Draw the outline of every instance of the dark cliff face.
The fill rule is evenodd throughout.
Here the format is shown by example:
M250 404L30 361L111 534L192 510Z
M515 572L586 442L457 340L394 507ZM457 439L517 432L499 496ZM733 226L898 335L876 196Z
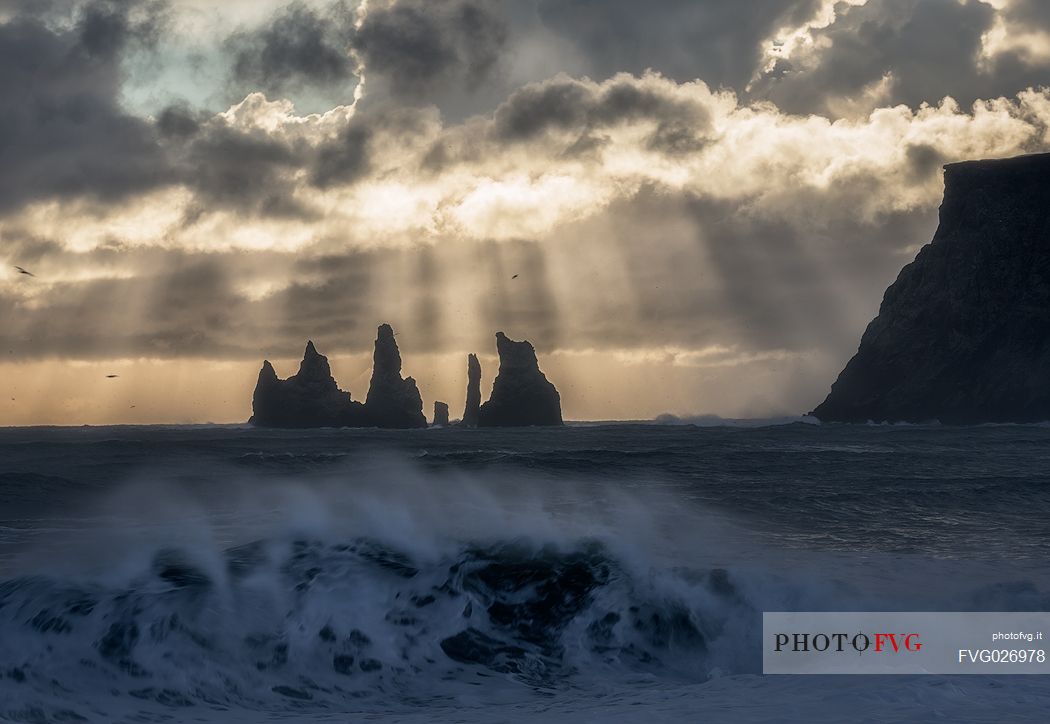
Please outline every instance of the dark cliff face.
M334 426L356 426L364 423L364 406L351 400L350 393L340 390L331 373L327 358L317 352L312 342L308 341L298 373L285 380L279 380L274 369L268 361L264 361L253 397L253 415L251 422L257 426L295 428Z
M878 315L867 327L856 355L851 359L814 415L824 421L940 421L945 424L1050 421L1050 153L1003 160L969 162L945 166L945 196L940 211L940 224L933 239L887 290Z
M496 336L500 365L490 399L480 407L478 424L483 427L561 425L562 421L559 393L553 384L549 382L539 368L534 348L528 341L512 341L499 331Z
M468 359L466 400L464 412L461 424L468 427L476 427L478 423L479 413L481 402L481 392L480 387L482 372L479 360L475 354L469 354Z
M401 359L392 328L387 323L379 326L375 344L373 372L365 404L366 412L371 425L387 428L415 428L428 426L422 411L422 400L415 381L412 377L401 378Z

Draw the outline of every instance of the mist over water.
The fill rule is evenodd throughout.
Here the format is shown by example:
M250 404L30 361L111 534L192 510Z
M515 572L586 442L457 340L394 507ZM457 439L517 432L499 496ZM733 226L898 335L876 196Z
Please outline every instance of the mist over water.
M1050 428L871 428L790 424L776 427L608 426L545 431L263 431L240 428L115 428L0 431L0 701L0 717L16 721L234 720L323 719L340 712L414 720L558 717L630 721L630 701L675 720L723 711L761 693L765 704L741 709L741 720L772 721L787 700L815 720L837 721L859 701L881 702L881 720L923 720L926 709L900 706L903 701L929 701L939 709L1023 720L1050 698L1039 677L896 678L855 677L831 684L817 677L759 677L762 610L1048 610L1050 583L1043 564L1050 542L1043 520L1050 504L1041 460L1050 455Z

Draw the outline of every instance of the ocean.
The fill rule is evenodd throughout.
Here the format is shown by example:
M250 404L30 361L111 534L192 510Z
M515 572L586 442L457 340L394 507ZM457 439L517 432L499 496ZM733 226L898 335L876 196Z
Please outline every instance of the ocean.
M479 430L260 430L240 425L0 429L0 720L20 722L550 722L929 722L1043 722L1050 710L1050 679L1039 676L762 676L760 643L762 611L1050 611L1050 426L865 426L710 422L704 425L584 424L557 429Z

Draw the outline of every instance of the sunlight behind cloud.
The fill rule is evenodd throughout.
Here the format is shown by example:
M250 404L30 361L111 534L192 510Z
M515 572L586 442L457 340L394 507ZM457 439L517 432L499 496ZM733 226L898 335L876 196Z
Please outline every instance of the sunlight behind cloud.
M771 3L772 14L750 15L749 4L655 3L642 18L610 4L601 38L587 36L583 5L541 2L528 10L466 0L209 4L193 0L152 16L158 5L106 4L121 40L108 55L88 44L81 2L33 10L45 25L3 23L11 37L32 26L41 52L9 70L26 102L11 108L15 139L0 192L0 229L7 263L35 269L36 278L5 276L3 338L25 366L62 359L246 360L292 353L309 336L343 357L367 351L377 322L394 323L409 355L485 354L497 329L532 340L587 395L566 398L573 415L602 417L611 404L581 370L597 365L608 383L629 368L640 385L649 364L698 395L694 409L745 410L708 380L731 386L755 368L782 381L762 395L781 407L804 404L827 384L816 371L796 380L805 359L847 359L888 283L935 229L944 163L1046 150L1050 145L1050 91L1036 83L1050 55L1042 8L1029 0ZM53 124L35 122L74 86L84 96ZM721 22L736 44L697 48ZM638 44L636 20L662 39ZM951 40L934 45L930 28L944 28ZM440 395L460 394L434 376ZM47 59L92 58L72 66Z

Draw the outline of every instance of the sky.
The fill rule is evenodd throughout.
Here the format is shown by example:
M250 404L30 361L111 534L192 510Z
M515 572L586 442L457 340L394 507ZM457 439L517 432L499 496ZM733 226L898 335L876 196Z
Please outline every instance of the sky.
M364 399L376 325L393 324L408 373L418 380L428 414L437 398L462 411L468 351L481 357L485 395L496 370L494 332L533 341L546 374L560 389L567 419L643 419L662 414L755 417L802 414L820 402L876 312L885 289L935 231L944 163L1050 150L1050 3L1030 0L282 0L0 0L0 425L239 422L251 415L251 392L264 357L284 376L294 373L307 338L329 357L339 386Z

